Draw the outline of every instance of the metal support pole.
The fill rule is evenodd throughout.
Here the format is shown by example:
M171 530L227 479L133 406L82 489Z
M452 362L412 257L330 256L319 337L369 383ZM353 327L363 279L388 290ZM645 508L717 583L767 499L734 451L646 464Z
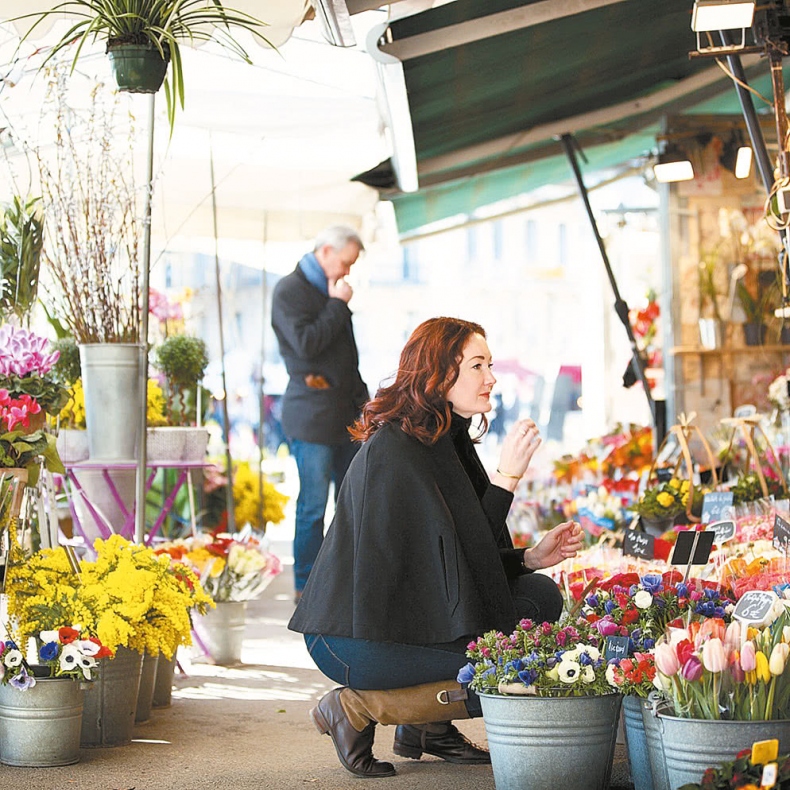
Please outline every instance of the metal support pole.
M213 148L210 143L210 169L213 225L215 248L215 275L217 298L219 340L221 363L221 376L224 395L222 402L223 414L223 437L225 442L227 471L226 504L228 517L227 522L228 532L233 535L236 531L233 492L233 472L230 445L230 428L228 410L228 395L226 374L221 282L218 246L218 232L215 176L214 171Z
M267 285L267 273L265 255L265 246L267 238L267 216L264 211L263 220L263 245L264 261L262 271L262 305L261 314L262 318L259 384L259 419L258 442L259 457L258 470L259 500L262 514L265 507L265 493L263 464L265 449L265 417L266 413L264 368L265 364L267 311L268 294ZM265 531L265 522L262 517L262 521Z
M146 512L147 424L148 341L149 319L149 292L151 245L151 225L152 203L155 111L155 93L150 93L148 104L148 133L147 166L143 234L143 258L141 292L139 385L140 389L141 405L139 417L138 454L137 460L135 504L135 523L134 538L136 543L142 544L145 538Z
M645 372L645 366L637 345L629 319L629 309L627 303L622 299L611 267L603 240L600 235L590 203L588 195L576 157L575 144L571 135L566 133L562 135L560 139L573 171L581 198L590 221L615 299L615 311L623 324L628 337L632 352L632 358L631 363L634 374L641 383L648 403L655 432L660 427L657 423L656 404L652 396ZM658 446L663 438L656 436Z

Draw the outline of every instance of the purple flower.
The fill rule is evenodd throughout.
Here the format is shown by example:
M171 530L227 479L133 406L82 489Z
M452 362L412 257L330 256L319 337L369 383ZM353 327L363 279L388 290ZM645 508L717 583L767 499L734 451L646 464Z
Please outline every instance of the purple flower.
M533 669L526 669L518 673L518 678L525 686L529 686L533 684L538 677L538 672Z
M594 623L593 627L604 637L616 635L619 629L617 624L613 621L606 618L602 618Z
M57 658L59 646L56 642L49 642L42 645L39 651L39 656L42 661L50 661Z
M9 684L13 687L19 690L26 690L33 687L36 683L35 678L27 673L24 667L22 667L17 675L13 677L9 680Z
M613 610L617 608L617 606L614 600L610 599L605 602L604 607L606 614L611 614Z
M474 677L475 673L475 669L473 663L468 663L459 670L457 677L457 682L461 684L469 684Z
M654 594L662 589L663 581L661 574L647 574L641 578L641 584L643 588L652 594Z
M599 600L597 595L593 594L587 597L586 601L587 605L593 608L597 607L599 604Z
M697 680L702 676L703 668L701 661L695 656L691 656L684 664L680 670L680 674L683 679L687 681L693 682Z
M49 341L46 339L24 329L5 324L0 329L0 374L9 376L13 375L24 377L33 374L40 376L47 375L59 358L60 352L56 351L48 353Z

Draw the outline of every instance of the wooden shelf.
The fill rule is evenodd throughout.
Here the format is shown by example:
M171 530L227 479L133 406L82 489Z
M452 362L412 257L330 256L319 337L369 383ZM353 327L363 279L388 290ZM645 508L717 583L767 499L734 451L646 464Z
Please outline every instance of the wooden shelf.
M748 353L751 354L758 354L762 352L775 353L786 353L790 354L790 345L780 344L767 344L763 345L735 347L727 347L715 349L710 349L693 346L678 346L671 348L669 353L675 356L693 355L704 356L719 356Z

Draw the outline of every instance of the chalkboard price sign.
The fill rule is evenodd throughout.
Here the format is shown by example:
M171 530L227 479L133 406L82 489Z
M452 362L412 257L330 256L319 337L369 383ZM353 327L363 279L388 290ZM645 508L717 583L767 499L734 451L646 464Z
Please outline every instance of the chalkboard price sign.
M779 550L787 553L790 548L790 523L777 514L775 520L773 534L773 546Z
M654 547L655 537L651 535L635 530L629 530L624 533L623 554L649 560L654 559Z
M703 565L707 564L715 536L713 532L687 530L678 533L670 564L677 565L684 565L688 564Z
M739 600L733 613L735 618L746 624L758 624L764 621L778 597L773 591L747 591Z
M701 523L706 524L721 520L725 510L733 505L733 492L711 492L704 495L701 517Z
M719 546L732 539L736 533L736 526L734 521L729 520L725 521L720 521L708 524L705 531L713 532L715 534L714 543Z
M607 662L613 659L622 659L627 657L629 653L629 637L625 636L607 636L604 652L604 660Z

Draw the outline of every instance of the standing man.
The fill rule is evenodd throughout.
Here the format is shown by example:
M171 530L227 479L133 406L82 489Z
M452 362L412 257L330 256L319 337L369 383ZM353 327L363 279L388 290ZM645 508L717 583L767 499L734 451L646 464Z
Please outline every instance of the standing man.
M335 499L350 461L359 447L351 441L347 428L357 417L369 394L358 370L358 356L348 304L354 292L345 279L364 247L357 233L350 227L333 226L318 234L313 251L304 255L293 272L280 280L274 288L272 303L272 324L289 377L282 403L282 425L298 469L300 488L296 506L294 549L295 601L299 599L323 540L325 514L330 482L334 482Z

